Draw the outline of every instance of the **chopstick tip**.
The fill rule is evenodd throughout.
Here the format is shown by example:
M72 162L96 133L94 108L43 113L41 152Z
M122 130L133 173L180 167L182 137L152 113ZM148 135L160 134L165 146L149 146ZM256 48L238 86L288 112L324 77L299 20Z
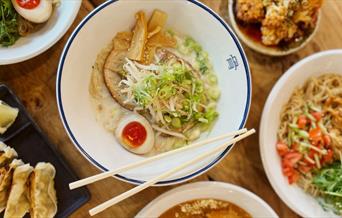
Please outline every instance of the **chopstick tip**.
M93 216L97 214L93 212L93 209L92 209L88 211L90 216Z
M72 190L76 188L78 187L74 187L74 183L69 183L69 189Z

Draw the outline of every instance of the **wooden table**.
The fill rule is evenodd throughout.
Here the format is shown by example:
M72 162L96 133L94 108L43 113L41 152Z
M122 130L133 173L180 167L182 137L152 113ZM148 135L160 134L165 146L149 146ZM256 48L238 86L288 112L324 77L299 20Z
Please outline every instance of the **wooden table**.
M0 82L4 82L10 86L22 100L30 113L50 139L54 143L70 165L81 178L83 178L100 172L82 156L72 144L63 128L58 112L55 95L56 72L60 55L65 44L72 31L81 20L98 5L104 0L83 0L81 8L75 21L67 33L62 39L46 52L30 60L17 64L0 66ZM317 34L309 45L295 54L280 58L274 58L258 54L245 47L252 73L253 81L253 97L247 127L258 129L263 107L267 97L273 85L289 67L301 59L316 52L329 49L342 48L342 12L342 0L326 0L323 7L321 23ZM259 153L258 135L257 134L237 144L227 157L208 172L188 182L212 180L232 183L248 189L262 198L282 217L299 217L290 210L279 198L270 185L264 172ZM150 188L111 208L95 217L114 217L125 218L132 217L149 202L161 194L177 186ZM110 178L88 186L91 193L92 199L70 217L88 217L88 210L106 200L133 187L132 185ZM201 0L228 21L227 0Z

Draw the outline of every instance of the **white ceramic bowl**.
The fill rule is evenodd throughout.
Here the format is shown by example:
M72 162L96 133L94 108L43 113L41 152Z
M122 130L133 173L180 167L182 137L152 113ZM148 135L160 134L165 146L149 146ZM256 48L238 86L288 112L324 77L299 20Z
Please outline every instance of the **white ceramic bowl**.
M10 64L20 62L34 57L40 54L45 51L52 46L63 36L70 26L74 20L79 10L82 0L61 0L60 4L54 11L52 16L47 23L43 24L42 28L38 31L21 38L13 45L9 47L0 47L0 65Z
M219 85L222 93L218 106L219 118L212 131L208 134L203 134L202 138L216 136L223 133L239 129L244 126L248 114L251 97L251 79L246 57L236 37L224 21L210 9L196 1L188 0L137 0L115 1L108 1L97 8L84 19L74 31L66 45L60 60L56 85L57 89L57 100L61 118L68 134L75 145L87 159L101 170L113 169L145 158L129 152L119 145L112 133L107 132L95 118L95 113L92 107L88 90L90 79L91 71L97 55L108 44L118 31L123 31L132 27L134 23L134 15L138 10L143 10L149 15L156 7L168 13L168 26L180 32L193 36L208 52L219 79ZM182 163L197 156L219 144L216 143L169 157L115 176L125 181L137 184L147 180L177 166ZM158 183L158 185L167 185L182 182L201 174L210 168L226 155L230 148L191 166ZM239 65L230 69L233 60Z
M268 98L263 111L260 129L260 149L263 165L269 180L273 188L279 196L290 208L303 217L338 217L330 212L325 212L314 198L295 185L289 185L285 176L283 176L281 168L280 158L276 150L277 130L280 124L280 114L283 106L287 103L295 88L303 85L309 78L321 75L327 73L337 73L342 75L342 50L331 50L329 51L321 52L308 57L302 60L290 68L279 80L273 88Z
M229 19L232 26L235 32L242 41L249 47L255 51L256 51L263 54L273 56L283 56L288 55L294 53L298 51L307 45L312 39L317 32L319 27L321 17L321 13L319 10L317 22L314 30L299 46L286 50L282 50L278 48L274 47L269 47L257 42L256 42L240 30L236 21L236 19L234 11L234 1L236 0L229 0L228 10L229 12Z
M249 191L240 187L228 183L216 182L198 182L190 184L184 185L169 191L163 194L155 199L142 209L136 216L136 218L153 217L158 217L169 209L178 204L188 201L199 199L203 199L210 198L214 199L227 201L235 204L243 209L250 214L253 218L277 218L278 216L269 205L256 195Z

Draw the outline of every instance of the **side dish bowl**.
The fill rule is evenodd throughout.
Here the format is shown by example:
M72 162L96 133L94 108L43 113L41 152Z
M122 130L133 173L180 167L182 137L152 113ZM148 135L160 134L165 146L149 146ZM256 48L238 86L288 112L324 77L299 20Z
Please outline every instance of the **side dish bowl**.
M302 60L290 68L279 80L273 88L267 99L262 116L260 128L260 151L264 168L268 178L273 188L279 196L290 208L303 217L339 217L330 212L324 211L316 199L310 195L305 193L302 189L295 185L289 185L287 179L282 173L281 162L280 158L276 150L277 135L277 131L280 124L280 115L283 106L287 103L295 88L302 86L310 77L314 77L328 73L333 73L342 75L342 62L340 61L342 57L342 50L331 50L318 53L308 57Z
M155 199L142 209L136 216L136 218L143 217L158 217L170 208L181 203L188 201L199 199L212 199L221 200L233 203L247 212L253 217L268 217L277 218L278 216L268 204L256 195L251 192L247 190L234 185L228 183L216 182L198 182L195 183L184 185L169 191L163 194Z
M82 1L75 1L61 0L60 5L55 8L52 15L46 23L37 31L24 37L22 37L11 46L7 47L0 47L0 65L11 64L21 62L27 60L36 56L40 54L48 49L56 43L66 32L69 28L76 17L77 14L81 5Z
M246 44L247 46L255 51L266 55L275 56L283 56L288 55L294 53L298 51L304 47L311 41L318 31L321 17L321 13L319 10L315 28L314 29L299 45L292 48L284 49L278 48L275 46L266 46L261 43L256 41L242 31L239 27L235 14L234 4L235 0L229 0L228 10L229 16L229 20L234 30L234 31L242 42Z
M88 89L93 65L99 52L109 44L117 32L132 28L134 23L134 14L141 9L149 16L154 9L160 9L168 14L167 26L177 31L190 35L201 44L208 53L218 77L219 88L221 89L221 96L217 108L220 115L212 130L200 138L211 137L242 128L247 120L251 98L251 79L246 57L238 40L228 25L215 13L203 4L193 0L184 0L176 1L170 0L118 1L112 0L104 3L94 10L80 23L71 36L66 45L60 60L58 71L56 87L58 105L61 118L66 130L74 144L79 150L90 162L103 171L116 168L146 158L129 152L122 147L116 140L113 133L106 131L96 119ZM123 181L138 184L150 179L195 157L219 144L216 143L175 155L115 176ZM168 185L183 182L201 174L211 168L228 153L230 147L213 156L195 164L158 183L157 185Z

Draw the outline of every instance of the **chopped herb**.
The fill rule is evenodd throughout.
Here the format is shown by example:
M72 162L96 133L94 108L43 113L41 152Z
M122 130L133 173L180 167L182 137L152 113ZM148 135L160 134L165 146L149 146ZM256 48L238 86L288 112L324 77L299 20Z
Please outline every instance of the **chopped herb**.
M8 46L12 45L16 42L19 37L18 26L18 21L17 19L19 15L17 13L13 7L11 0L0 0L0 45L7 47Z

